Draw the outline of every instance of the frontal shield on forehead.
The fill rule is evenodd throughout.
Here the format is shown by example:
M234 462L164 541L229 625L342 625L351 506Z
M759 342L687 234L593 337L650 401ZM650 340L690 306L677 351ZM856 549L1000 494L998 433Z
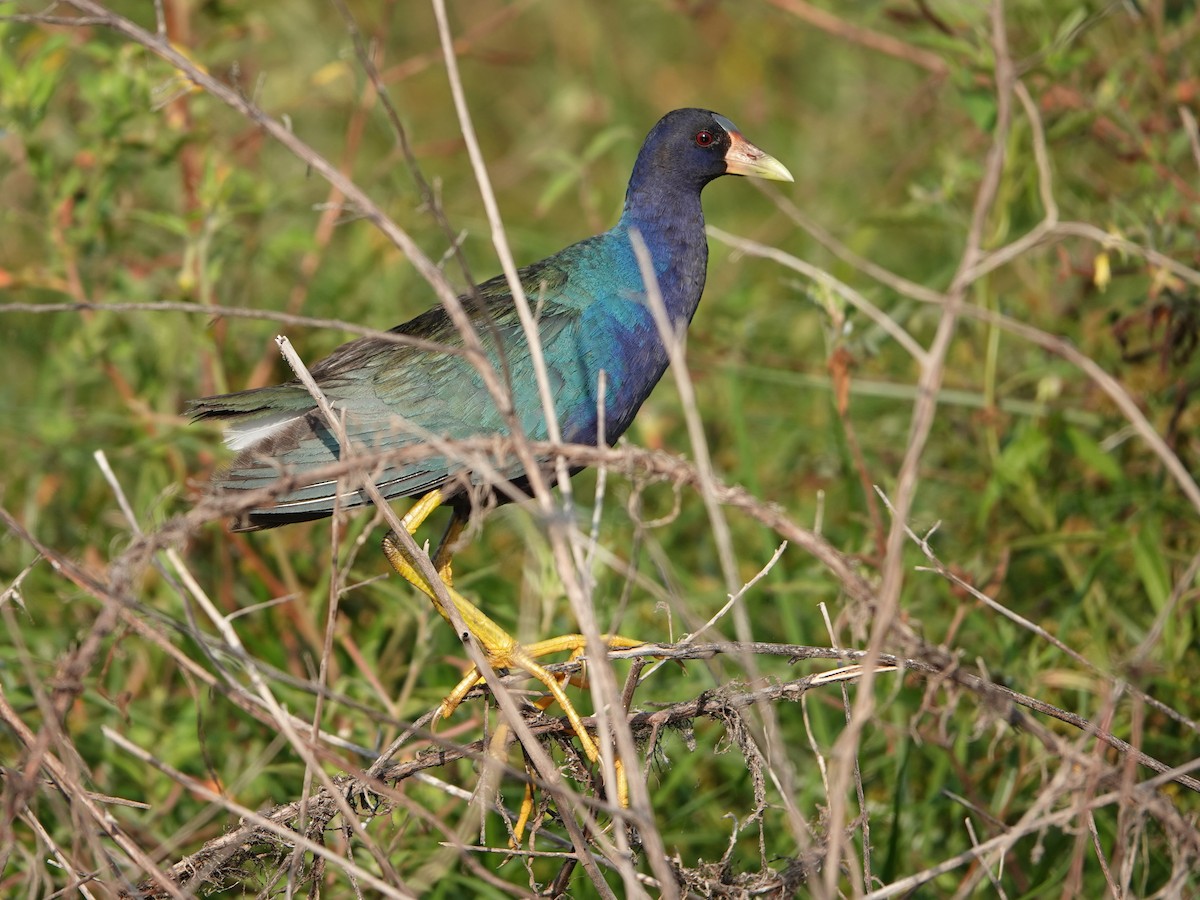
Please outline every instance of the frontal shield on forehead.
M723 116L718 114L714 114L713 117L716 123L724 130L729 133L739 133L740 129L731 121Z

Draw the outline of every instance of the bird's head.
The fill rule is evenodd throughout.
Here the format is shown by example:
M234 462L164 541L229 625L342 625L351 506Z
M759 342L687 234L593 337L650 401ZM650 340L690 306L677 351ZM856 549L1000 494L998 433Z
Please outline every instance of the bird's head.
M709 110L688 108L671 111L657 123L646 138L635 169L635 178L639 170L646 176L671 180L678 179L701 186L724 174L743 175L790 182L795 179L782 164L747 140L730 119Z

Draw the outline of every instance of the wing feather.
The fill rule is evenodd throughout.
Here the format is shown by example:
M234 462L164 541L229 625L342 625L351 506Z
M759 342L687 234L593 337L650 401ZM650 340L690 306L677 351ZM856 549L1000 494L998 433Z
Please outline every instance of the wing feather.
M463 341L443 308L437 307L391 331L420 339L420 346L371 337L351 341L311 368L310 372L343 422L349 442L360 452L387 452L424 442L430 434L449 439L509 433L478 372L462 353ZM218 492L265 489L284 475L300 475L335 463L342 453L337 439L301 384L290 383L194 401L189 408L195 419L223 419L228 425L227 444L241 452L229 467L213 476ZM477 298L462 298L492 365L506 374L527 435L537 440L545 437L528 348L506 282L501 277L479 285ZM566 267L549 260L521 271L523 284L539 311L539 335L546 349L578 327L582 306L591 298L586 291L572 290ZM301 486L277 498L274 505L253 509L236 524L246 530L328 516L336 505L349 508L369 504L369 498L352 483L323 480ZM440 456L386 466L370 475L387 498L418 496L469 474L461 461ZM561 386L562 375L552 367L551 378ZM445 349L430 349L431 342Z

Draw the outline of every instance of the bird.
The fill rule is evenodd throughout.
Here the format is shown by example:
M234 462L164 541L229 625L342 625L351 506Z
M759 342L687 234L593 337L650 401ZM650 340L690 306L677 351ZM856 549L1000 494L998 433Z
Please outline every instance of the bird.
M512 497L489 488L499 474L519 491L528 489L528 474L519 458L497 460L493 473L475 472L468 457L453 453L447 442L482 437L511 437L517 428L531 441L546 441L551 435L536 380L535 364L507 278L497 275L460 298L484 355L508 393L512 412L506 416L447 309L441 304L394 328L389 338L367 336L348 342L311 367L311 375L338 421L332 422L300 380L191 401L188 408L194 420L217 420L225 425L225 441L238 457L213 476L213 490L224 495L275 488L274 495L235 518L236 530L257 530L319 518L373 503L361 480L368 476L385 499L415 498L401 523L410 537L438 506L450 506L451 519L431 560L443 583L435 586L422 572L412 542L389 530L382 547L393 569L431 599L441 616L452 621L439 595L449 598L495 668L522 668L540 680L563 709L587 755L595 762L599 753L557 679L535 660L550 652L582 649L582 636L566 636L523 646L452 587L451 556L481 492L502 503ZM535 311L537 332L563 443L613 444L625 431L668 367L668 351L654 316L634 245L640 235L671 327L690 325L705 288L708 252L700 193L708 183L726 174L793 182L785 166L747 140L730 119L710 110L687 107L667 113L650 130L636 157L620 217L613 227L518 270L517 276ZM420 459L382 461L359 481L329 477L328 470L346 453L345 440L357 451L377 454L409 448L434 448ZM441 706L447 717L481 678L472 668ZM612 636L610 646L635 646L638 641ZM551 472L548 457L535 460Z

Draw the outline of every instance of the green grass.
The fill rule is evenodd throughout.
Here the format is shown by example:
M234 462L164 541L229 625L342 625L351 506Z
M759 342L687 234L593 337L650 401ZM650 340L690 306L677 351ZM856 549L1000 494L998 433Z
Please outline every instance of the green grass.
M290 313L388 328L434 303L434 293L381 233L346 209L322 232L329 186L255 126L111 30L0 20L0 508L21 527L0 537L1 808L0 895L76 891L71 873L94 873L89 896L112 896L149 876L131 846L165 869L239 824L231 804L265 812L304 795L306 760L269 715L248 712L249 677L184 588L166 546L232 625L281 705L311 722L321 658L329 667L320 727L344 740L320 760L329 776L353 774L451 689L465 663L462 647L425 600L386 571L370 516L350 520L333 554L328 521L245 537L213 523L180 523L226 456L217 432L182 417L186 399L289 377L271 338L283 331L310 363L347 338L342 331L213 314L206 304ZM875 508L874 484L895 501L918 393L919 366L880 326L788 268L711 241L708 289L688 339L688 363L717 476L821 535L876 592L889 564L903 571L897 617L880 650L987 679L1087 719L1168 766L1196 758L1198 511L1127 415L1072 361L983 318L963 316L948 347L939 402L907 520L951 571L1030 623L1021 626L936 574L912 541L894 563L878 555L892 518ZM534 261L613 222L641 136L666 109L699 104L725 113L797 175L797 185L761 192L727 178L705 193L708 222L817 266L857 291L928 348L944 307L912 299L830 252L772 200L783 196L858 255L932 291L947 291L959 265L999 111L987 12L972 5L866 4L833 13L934 55L942 74L815 28L771 4L476 2L451 7L467 98L518 263ZM1197 470L1200 301L1198 151L1185 124L1200 108L1195 68L1196 12L1187 4L1087 8L1056 2L1007 5L1011 57L1040 117L1060 220L1087 223L1184 267L1172 274L1140 253L1074 236L1032 247L968 286L963 302L1062 338L1115 379L1190 473ZM1023 823L1114 791L1117 798L1014 840L1003 857L959 864L924 887L928 895L994 896L984 865L1009 897L1108 896L1103 861L1126 897L1199 892L1198 794L1180 783L1133 791L1155 773L1064 723L1031 711L1015 726L1006 707L967 682L915 671L875 677L875 708L857 743L876 889L917 874ZM760 839L753 772L729 722L707 718L664 734L647 772L655 830L697 896L716 891L724 859L728 892L766 886L822 893L830 807L845 811L850 847L834 887L860 893L864 834L854 790L831 798L821 773L847 723L839 684L772 704L774 725L744 713L769 762ZM170 3L176 45L346 171L436 260L449 245L421 198L333 6ZM698 490L610 472L605 491L594 597L601 627L664 642L706 622L728 595L710 519ZM436 782L407 779L354 839L334 827L318 836L336 855L417 894L500 896L552 883L564 862L445 851L449 834L504 849L508 832ZM499 270L455 115L431 11L421 4L354 5L397 109L477 280ZM459 588L525 641L576 630L544 525L528 508L495 512L454 563ZM825 603L840 647L866 648L879 613L795 542L743 600L755 641L829 647ZM1035 229L1044 215L1031 119L1015 97L1007 153L981 240L992 251ZM634 697L648 711L748 680L744 659L733 655L661 667ZM290 848L259 841L256 856L190 890L206 895L284 894ZM626 440L694 459L676 384L666 377ZM740 581L770 560L782 534L734 505L725 507ZM131 571L118 566L135 536L93 454L104 451L141 530L170 537ZM471 699L438 733L456 747L484 737L484 703ZM829 670L834 663L756 656L762 675L775 682ZM107 807L123 837L100 836L85 791L147 805ZM219 803L119 745L113 734L222 794ZM459 759L427 773L471 792L482 767ZM326 896L352 896L352 878L332 860L318 878ZM598 480L589 472L573 481L580 523L588 523ZM550 804L536 849L561 852L557 804ZM331 579L343 587L329 655L324 650ZM189 303L195 313L121 309L122 303ZM52 313L24 308L69 301L115 308ZM850 394L842 411L833 360L847 358ZM520 804L523 784L512 774L498 788L510 809ZM580 866L568 882L573 897L599 894ZM152 30L149 4L115 6Z

